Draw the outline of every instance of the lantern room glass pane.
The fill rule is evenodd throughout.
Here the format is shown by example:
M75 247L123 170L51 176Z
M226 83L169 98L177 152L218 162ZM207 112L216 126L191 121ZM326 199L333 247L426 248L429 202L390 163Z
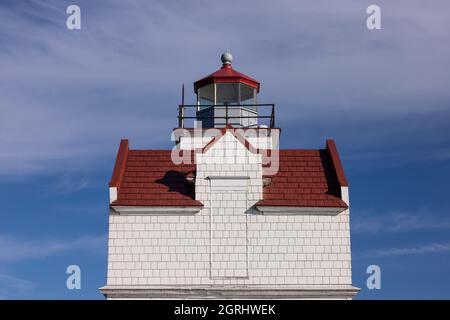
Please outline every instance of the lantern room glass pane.
M241 83L240 86L240 104L243 105L255 105L256 103L256 89L250 86ZM253 109L255 108L249 107L246 108Z
M216 92L217 96L216 103L219 104L226 104L235 105L239 104L239 83L216 83Z
M213 105L215 104L214 97L214 84L210 84L205 86L198 88L197 95L198 93L198 102L200 106L209 105Z

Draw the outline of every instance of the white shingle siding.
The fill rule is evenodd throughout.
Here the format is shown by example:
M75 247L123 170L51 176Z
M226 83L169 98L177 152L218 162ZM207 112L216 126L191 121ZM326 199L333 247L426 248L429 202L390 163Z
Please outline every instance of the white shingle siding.
M238 130L237 133L244 137L254 148L259 149L278 149L279 145L279 130L270 130L270 131L254 129L255 130L249 129L245 130ZM203 136L199 136L198 137L199 133L194 133L191 131L186 131L186 136L179 137L179 148L183 150L190 150L204 147L207 144L211 141L213 136L216 136L217 133L221 133L219 129L211 129Z
M184 284L202 285L219 284L271 284L308 285L351 284L350 238L348 224L349 219L348 210L336 216L292 215L266 215L246 214L237 210L225 209L222 218L213 216L216 223L231 226L227 231L211 230L210 208L204 208L199 214L182 216L122 216L114 214L109 215L111 230L115 229L120 231L110 231L108 275L108 285L121 285L132 284L136 281L147 284ZM214 251L215 262L224 263L222 268L210 264L211 246ZM246 233L247 243L245 247L237 241L243 239L242 233ZM219 239L225 239L226 246L213 246ZM216 270L221 269L220 274L211 274L211 266ZM212 277L229 277L229 279L210 279ZM215 236L211 237L211 232L215 232ZM225 269L230 270L223 275Z
M193 137L188 136L186 137L180 137L179 144L180 149L185 150L190 150L204 147L206 144L212 140L212 137L208 136L209 137L197 137L193 136Z

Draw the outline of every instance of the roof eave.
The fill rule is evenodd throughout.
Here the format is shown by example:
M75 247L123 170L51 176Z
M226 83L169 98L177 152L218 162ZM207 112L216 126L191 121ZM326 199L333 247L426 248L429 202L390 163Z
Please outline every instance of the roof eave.
M198 88L205 86L209 84L218 83L235 83L237 82L245 84L257 89L258 94L260 90L260 83L255 80L251 79L243 78L238 76L234 77L218 77L210 76L205 78L204 78L195 82L194 83L194 92L196 93L198 92Z

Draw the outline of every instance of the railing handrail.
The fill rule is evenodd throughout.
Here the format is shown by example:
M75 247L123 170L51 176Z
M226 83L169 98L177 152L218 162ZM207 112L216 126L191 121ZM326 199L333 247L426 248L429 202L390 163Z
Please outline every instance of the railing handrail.
M203 107L213 107L217 106L222 107L228 106L229 107L245 107L264 106L268 106L273 107L276 105L274 104L207 104L209 105L204 104L198 105L200 104L180 104L179 107L196 107L194 108Z
M270 129L275 127L275 104L235 104L231 105L226 103L224 104L214 104L206 105L192 104L188 105L184 104L179 105L178 119L179 121L179 128L184 128L184 119L197 119L197 117L191 116L184 116L184 108L197 108L200 112L199 108L221 107L225 107L226 112L225 116L202 117L202 119L225 119L228 126L228 119L251 119L249 118L258 119L270 119ZM271 107L271 111L269 116L256 115L254 116L229 116L228 109L231 108L239 108L241 107Z

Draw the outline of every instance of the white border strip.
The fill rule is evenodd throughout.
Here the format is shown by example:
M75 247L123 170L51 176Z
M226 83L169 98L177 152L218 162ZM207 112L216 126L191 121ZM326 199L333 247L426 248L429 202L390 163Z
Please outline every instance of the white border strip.
M310 287L274 285L269 287L263 287L256 285L251 285L247 287L237 286L230 285L226 288L218 286L204 287L190 286L192 287L174 286L105 286L98 289L109 299L197 299L230 299L234 300L243 299L269 299L271 300L284 299L352 299L361 289L348 285L335 285Z
M110 186L109 191L110 204L115 201L116 201L118 197L117 192L117 187L111 187Z
M170 214L183 215L192 215L198 213L204 208L200 206L178 207L172 206L168 207L162 206L154 206L156 207L148 206L111 206L113 212L120 215L166 215Z
M346 210L346 208L336 207L299 207L277 206L256 206L257 210L261 212L262 214L267 215L336 215Z

